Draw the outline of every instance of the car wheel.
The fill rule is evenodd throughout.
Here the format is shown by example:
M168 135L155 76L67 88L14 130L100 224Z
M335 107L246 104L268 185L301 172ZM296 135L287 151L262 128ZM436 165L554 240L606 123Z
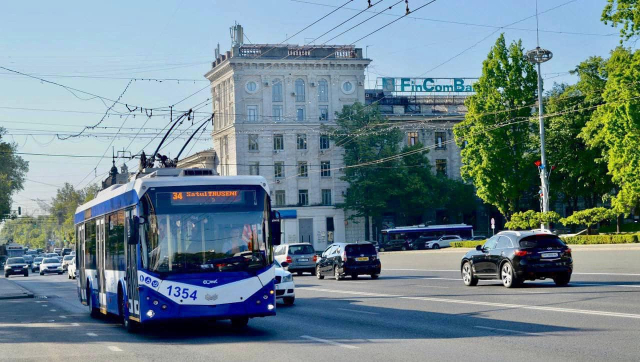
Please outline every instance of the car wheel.
M42 272L39 273L41 276L45 274Z
M476 286L478 283L478 278L476 278L473 274L473 270L470 262L465 262L462 268L462 275L463 281L466 286Z
M571 274L569 273L563 273L552 279L555 281L556 286L565 286L569 284L571 278Z
M385 248L379 248L380 253L381 252L384 252L385 250Z
M28 271L23 274L25 276L23 277L28 277L29 276Z
M235 329L241 329L247 326L249 321L249 318L247 317L241 317L237 318L232 318L231 321L232 327Z
M63 273L64 272L59 272L58 275L62 275Z
M335 266L334 269L334 276L336 281L337 281L341 280L341 276L340 274L337 266Z
M316 275L317 279L324 279L324 277L321 272L319 266L317 266L316 269Z
M283 300L285 305L293 305L295 301L295 297L284 297Z
M353 274L351 275L352 279L358 279L358 274Z
M304 273L302 271L298 271L296 274L299 276L300 276Z
M440 248L439 244L434 244L432 248L435 249L440 249Z
M513 267L510 262L505 262L502 266L501 268L500 277L505 287L510 288L516 287L519 283L519 281L515 275L513 268Z
M402 246L401 249L402 251L406 251L408 249L404 246Z
M371 278L374 279L378 279L379 275L377 274L371 274Z

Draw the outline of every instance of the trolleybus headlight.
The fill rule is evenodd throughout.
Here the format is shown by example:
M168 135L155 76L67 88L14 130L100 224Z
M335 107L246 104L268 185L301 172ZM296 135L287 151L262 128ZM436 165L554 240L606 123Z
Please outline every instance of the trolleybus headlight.
M153 310L149 310L146 314L149 318L153 318L155 315L154 311Z
M273 310L274 309L274 305L273 304L269 304L268 306L268 310Z

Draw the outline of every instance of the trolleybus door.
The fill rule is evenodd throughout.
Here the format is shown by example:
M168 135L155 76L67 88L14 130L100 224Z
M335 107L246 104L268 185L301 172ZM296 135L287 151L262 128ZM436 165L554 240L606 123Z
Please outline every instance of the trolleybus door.
M137 321L140 321L140 311L139 300L137 264L137 251L142 239L140 234L138 234L138 243L126 243L126 273L127 305L130 317ZM133 209L129 209L125 211L125 227L127 238L133 232L131 229L133 224L132 220L133 216Z
M84 224L78 226L77 232L76 249L76 254L75 258L77 278L77 283L79 290L79 294L81 302L86 303L87 299L86 292L86 285L85 266L84 262L85 258L85 228Z
M100 308L103 313L106 313L106 309L107 305L106 300L106 293L105 286L106 284L105 275L105 217L97 219L96 224L97 228L96 232L97 240L97 272L98 282L99 302Z

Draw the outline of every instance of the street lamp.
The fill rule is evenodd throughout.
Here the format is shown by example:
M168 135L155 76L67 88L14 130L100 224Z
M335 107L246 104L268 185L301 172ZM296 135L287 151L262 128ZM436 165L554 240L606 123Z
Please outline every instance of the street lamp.
M540 48L538 45L536 48L527 52L526 55L527 59L532 63L537 64L537 73L538 77L537 81L538 91L539 121L539 128L541 148L541 161L538 167L540 175L542 188L542 212L549 212L549 173L547 169L547 166L545 150L545 135L542 96L542 87L541 64L551 59L553 55L551 51ZM545 228L543 224L541 228Z

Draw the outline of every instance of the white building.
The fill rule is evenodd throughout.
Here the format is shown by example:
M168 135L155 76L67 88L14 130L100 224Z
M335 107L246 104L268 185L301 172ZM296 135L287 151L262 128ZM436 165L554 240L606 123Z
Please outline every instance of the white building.
M335 125L335 115L343 106L365 101L364 72L370 60L362 58L362 50L349 46L308 47L287 45L249 45L235 44L231 50L218 57L205 77L210 80L215 118L213 135L214 149L220 160L219 174L224 175L262 174L270 183L272 204L283 216L283 242L311 242L317 250L322 250L333 241L365 240L364 223L350 221L344 211L333 206L342 202L348 185L342 180L343 150L335 145L323 131L321 127Z

